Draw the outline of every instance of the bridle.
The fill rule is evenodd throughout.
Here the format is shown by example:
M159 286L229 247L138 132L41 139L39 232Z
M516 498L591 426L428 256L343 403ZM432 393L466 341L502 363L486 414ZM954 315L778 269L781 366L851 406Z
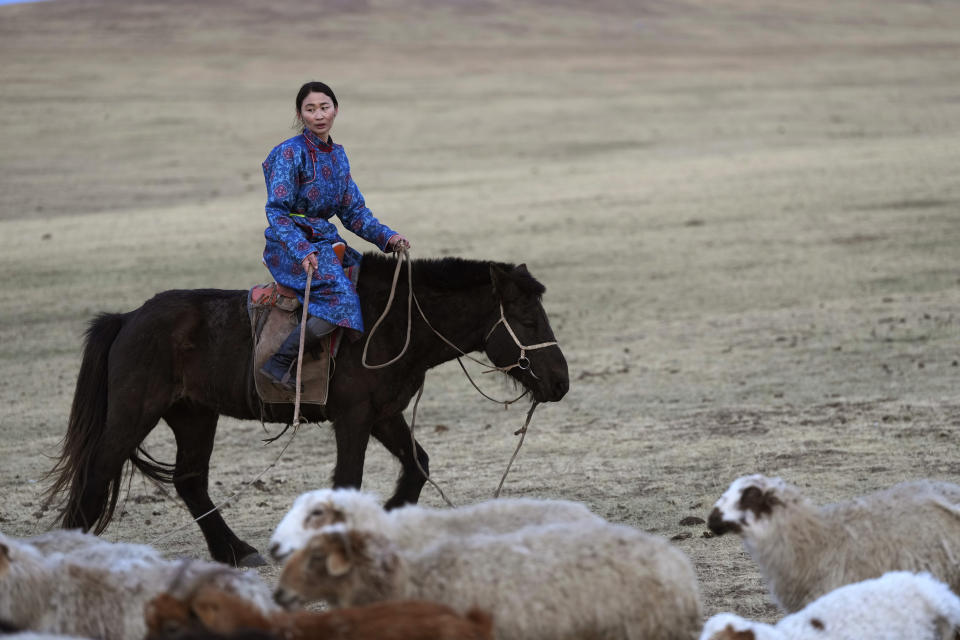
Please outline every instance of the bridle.
M520 350L520 354L516 363L503 367L494 366L493 370L501 371L505 373L514 368L518 368L522 371L528 371L533 378L540 380L533 371L531 367L530 362L526 355L526 350L533 350L553 346L558 346L558 342L554 341L544 342L533 345L525 345L521 343L506 318L502 301L499 304L500 318L494 324L484 338L484 350L490 337L495 329L502 324L516 345Z

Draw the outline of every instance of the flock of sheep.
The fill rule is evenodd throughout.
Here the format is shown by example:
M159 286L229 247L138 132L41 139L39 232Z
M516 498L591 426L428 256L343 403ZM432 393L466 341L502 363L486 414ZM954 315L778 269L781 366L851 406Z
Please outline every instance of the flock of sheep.
M451 510L409 506L386 512L372 495L349 489L324 489L300 495L274 531L269 553L283 568L277 584L269 587L257 574L206 561L168 559L149 546L105 541L77 531L56 531L29 538L0 537L0 629L22 638L86 637L107 640L269 639L498 640L628 639L653 640L960 640L960 486L928 481L909 482L847 502L818 507L781 479L756 475L737 478L716 503L707 523L714 533L739 533L777 603L788 615L773 626L723 612L704 622L696 574L688 557L665 539L597 517L582 504L559 500L499 499ZM302 608L320 600L328 605L324 611Z

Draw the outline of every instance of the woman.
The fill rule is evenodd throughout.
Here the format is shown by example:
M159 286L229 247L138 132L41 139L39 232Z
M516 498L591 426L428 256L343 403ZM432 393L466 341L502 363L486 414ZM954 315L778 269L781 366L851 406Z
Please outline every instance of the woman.
M342 269L359 263L360 253L347 246L341 264L334 249L335 244L344 242L329 219L336 214L346 228L387 252L410 248L407 239L378 221L365 205L363 196L351 177L349 163L342 146L333 142L330 132L338 112L338 102L331 88L320 82L308 82L301 87L296 97L296 118L303 133L285 141L273 149L263 163L267 191L266 214L269 224L265 231L264 261L277 282L300 292L298 296L308 309L305 350L317 346L320 339L338 326L360 333L364 330L358 295ZM260 370L274 383L288 390L294 390L295 364L299 350L300 324ZM309 301L302 300L308 269L314 270Z

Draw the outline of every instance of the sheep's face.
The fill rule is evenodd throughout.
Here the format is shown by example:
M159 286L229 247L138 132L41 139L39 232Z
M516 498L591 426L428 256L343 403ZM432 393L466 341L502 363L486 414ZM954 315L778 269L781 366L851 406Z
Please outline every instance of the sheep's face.
M719 535L729 532L742 534L748 529L752 533L759 533L775 509L783 503L780 497L784 484L780 478L768 478L759 474L737 478L718 500L709 516L708 525L712 532Z
M345 528L341 525L335 525L314 536L304 548L293 553L284 565L274 597L278 604L288 609L306 602L321 600L340 606L365 604L383 599L396 572L398 560L386 540L374 533Z
M304 602L323 600L337 604L341 603L340 593L354 568L355 551L362 551L351 544L350 532L337 528L315 535L304 548L294 552L284 565L274 596L277 603L288 609L292 608Z
M277 562L282 562L297 550L303 548L312 537L325 527L341 523L351 524L351 514L358 509L383 511L376 498L353 489L322 489L301 494L295 501L293 505L277 526L271 538L269 552L272 558Z

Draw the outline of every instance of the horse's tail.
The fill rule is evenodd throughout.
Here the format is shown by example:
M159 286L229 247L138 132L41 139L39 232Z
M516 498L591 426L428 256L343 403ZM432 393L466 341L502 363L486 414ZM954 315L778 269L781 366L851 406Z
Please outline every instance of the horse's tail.
M111 479L109 490L103 494L99 504L94 505L95 511L83 513L81 504L94 456L101 443L106 424L108 405L108 361L110 350L129 314L103 313L92 320L86 334L86 342L67 428L62 445L62 451L56 463L47 476L56 476L45 496L45 506L49 506L61 493L68 492L58 520L60 527L94 529L100 534L112 518L118 501L122 480L122 467L117 477ZM150 477L159 480L169 480L171 471L159 463L144 460L135 453L129 458L134 465Z

